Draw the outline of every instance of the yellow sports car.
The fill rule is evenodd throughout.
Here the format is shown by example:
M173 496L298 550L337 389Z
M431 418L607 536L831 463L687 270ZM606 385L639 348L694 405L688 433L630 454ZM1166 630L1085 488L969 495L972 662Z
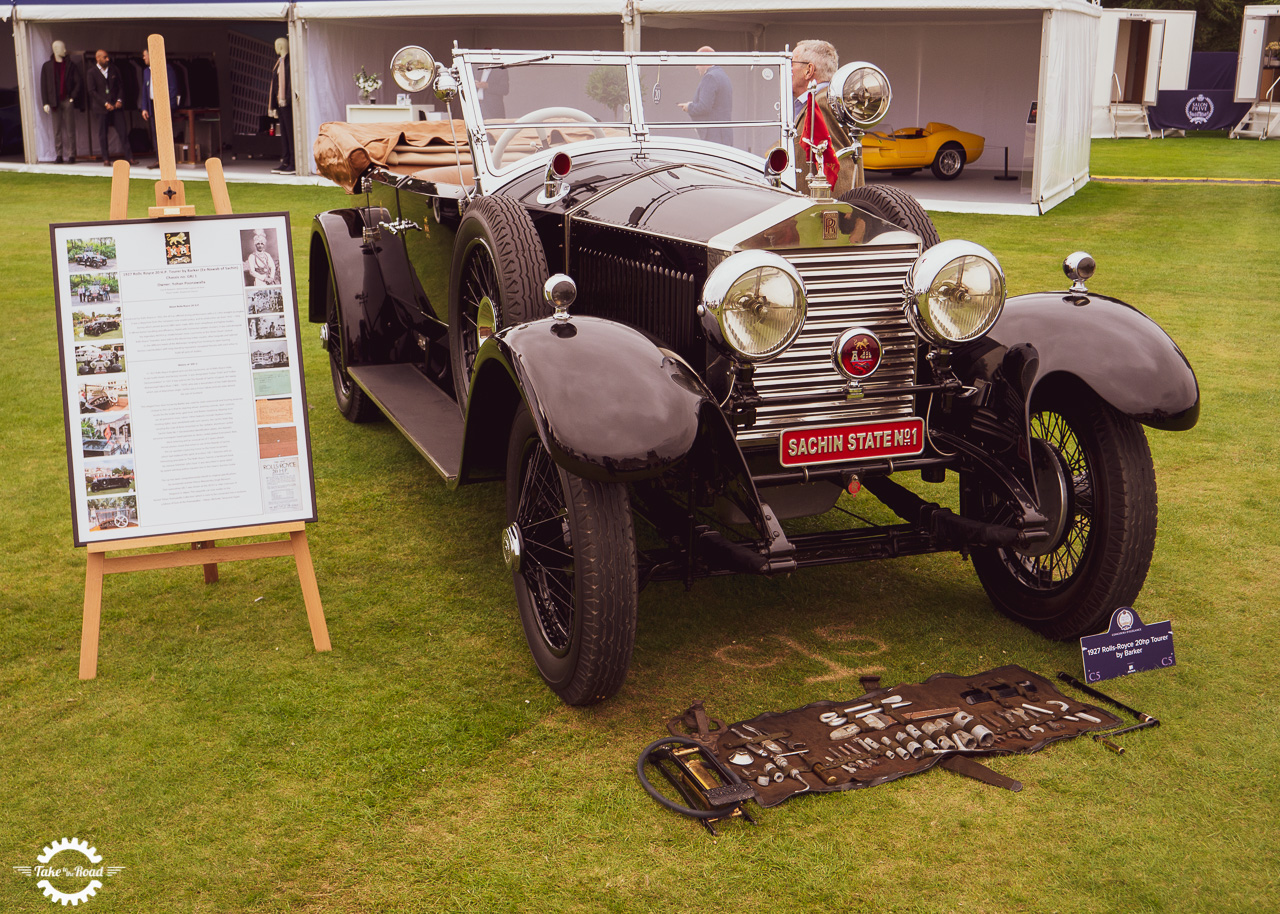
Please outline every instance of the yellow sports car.
M862 138L864 168L869 171L886 171L895 174L909 174L928 167L939 180L953 180L961 174L966 163L976 161L984 151L985 137L962 131L944 123L930 122L924 128L914 127L888 132L871 132Z

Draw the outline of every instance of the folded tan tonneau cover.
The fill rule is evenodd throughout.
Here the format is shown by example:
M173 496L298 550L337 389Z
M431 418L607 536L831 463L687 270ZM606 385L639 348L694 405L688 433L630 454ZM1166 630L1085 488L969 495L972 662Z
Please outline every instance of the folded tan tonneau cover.
M313 147L313 154L320 174L352 193L361 175L374 164L385 165L407 164L428 165L452 164L456 161L454 140L456 136L464 162L470 162L464 123L445 121L362 123L330 122L322 124Z

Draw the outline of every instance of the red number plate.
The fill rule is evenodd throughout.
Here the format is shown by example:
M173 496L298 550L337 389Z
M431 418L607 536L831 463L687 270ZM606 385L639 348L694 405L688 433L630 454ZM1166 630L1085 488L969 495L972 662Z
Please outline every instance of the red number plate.
M910 456L922 453L924 448L924 421L920 418L914 418L800 429L789 429L782 432L780 439L780 463L786 467L803 466L890 457Z

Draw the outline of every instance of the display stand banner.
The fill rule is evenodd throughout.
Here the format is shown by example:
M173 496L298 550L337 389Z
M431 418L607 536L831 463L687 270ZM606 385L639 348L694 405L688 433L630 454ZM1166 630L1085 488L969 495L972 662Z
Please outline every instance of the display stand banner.
M74 544L315 519L316 515L288 214L264 214L51 225Z
M1148 122L1153 129L1210 130L1230 130L1249 112L1250 104L1234 102L1234 89L1221 90L1194 90L1186 91L1162 90L1158 92L1157 104L1148 108Z

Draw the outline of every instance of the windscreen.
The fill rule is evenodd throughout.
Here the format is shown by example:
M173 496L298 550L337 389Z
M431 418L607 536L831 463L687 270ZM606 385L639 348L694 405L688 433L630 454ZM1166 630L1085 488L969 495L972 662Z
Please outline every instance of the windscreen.
M471 95L479 114L493 169L504 172L522 158L548 148L594 138L655 136L697 139L730 146L762 157L782 139L785 70L778 60L747 62L712 60L702 55L608 55L595 59L558 54L511 56L501 51L490 58L479 56L470 61Z
M779 143L782 100L783 72L778 64L701 63L695 54L677 64L643 61L639 67L644 122L653 136L674 136L700 139L727 145L762 156Z

